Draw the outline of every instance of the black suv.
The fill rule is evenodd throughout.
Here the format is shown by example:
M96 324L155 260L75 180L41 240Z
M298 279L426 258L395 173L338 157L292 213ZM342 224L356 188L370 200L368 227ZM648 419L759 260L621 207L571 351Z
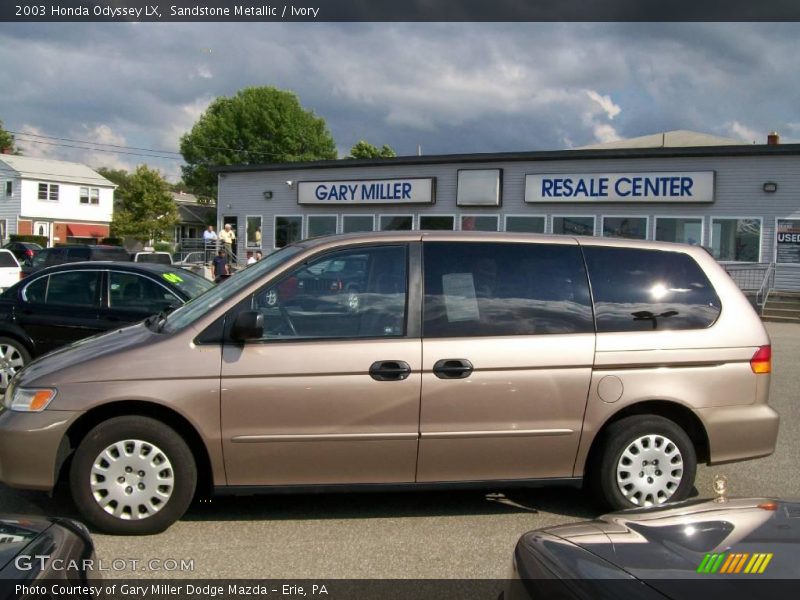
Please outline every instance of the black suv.
M116 246L102 245L61 245L41 250L20 269L24 277L44 268L61 264L84 261L130 261L130 256L124 248Z
M7 243L1 248L10 250L17 259L20 264L27 260L31 260L35 254L42 250L42 246L36 243L30 242L22 242L16 241Z

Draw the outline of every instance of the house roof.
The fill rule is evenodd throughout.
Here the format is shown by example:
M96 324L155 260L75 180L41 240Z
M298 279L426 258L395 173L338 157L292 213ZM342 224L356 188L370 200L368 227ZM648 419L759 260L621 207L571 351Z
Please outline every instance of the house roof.
M7 171L13 171L16 175L26 179L34 179L57 182L81 184L108 187L117 187L113 183L86 165L78 163L34 157L1 154L0 159L0 170Z
M580 150L650 148L683 148L694 147L747 145L748 143L741 140L687 130L673 130L609 142L582 146L575 149Z
M171 192L172 197L176 203L181 203L198 204L199 202L198 198L193 194L185 192Z
M214 220L216 213L216 205L191 204L178 202L177 205L179 223L184 224L205 226ZM210 218L209 215L215 216Z

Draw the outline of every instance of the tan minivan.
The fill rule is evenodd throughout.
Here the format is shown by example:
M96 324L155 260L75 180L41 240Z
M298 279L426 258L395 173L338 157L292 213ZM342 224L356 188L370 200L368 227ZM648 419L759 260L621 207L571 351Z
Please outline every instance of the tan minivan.
M63 474L84 517L104 532L137 534L161 531L183 515L196 493L390 489L406 487L531 485L546 482L583 482L609 507L651 506L688 497L698 463L720 463L768 455L774 451L779 417L767 404L771 363L769 339L756 313L726 272L701 248L657 242L474 232L388 232L320 238L283 248L170 314L75 344L30 363L11 382L0 419L0 480L14 487L50 491Z

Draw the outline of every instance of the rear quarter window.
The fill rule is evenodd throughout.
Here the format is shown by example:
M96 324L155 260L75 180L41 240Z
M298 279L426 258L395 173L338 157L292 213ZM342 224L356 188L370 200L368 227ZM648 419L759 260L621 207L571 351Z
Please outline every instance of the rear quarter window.
M711 326L718 318L721 308L720 299L703 271L694 259L686 253L642 249L583 246L593 295L597 332L616 332L701 329Z

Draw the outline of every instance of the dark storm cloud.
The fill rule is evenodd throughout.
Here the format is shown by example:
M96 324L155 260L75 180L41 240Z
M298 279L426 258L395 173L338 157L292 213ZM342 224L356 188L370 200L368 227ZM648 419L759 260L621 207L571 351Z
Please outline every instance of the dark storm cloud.
M362 137L378 144L388 143L404 154L414 154L419 143L426 154L560 148L681 128L762 141L768 130L776 128L796 137L800 91L795 67L800 29L796 24L473 24L148 24L107 24L5 24L0 27L6 81L15 83L4 90L0 114L7 128L76 139L94 139L126 145L177 150L179 136L189 129L212 99L250 85L272 85L297 92L303 104L326 119L342 152ZM90 154L59 147L30 145L25 151L48 151L50 155L127 165L148 161L177 176L177 163L124 155Z

